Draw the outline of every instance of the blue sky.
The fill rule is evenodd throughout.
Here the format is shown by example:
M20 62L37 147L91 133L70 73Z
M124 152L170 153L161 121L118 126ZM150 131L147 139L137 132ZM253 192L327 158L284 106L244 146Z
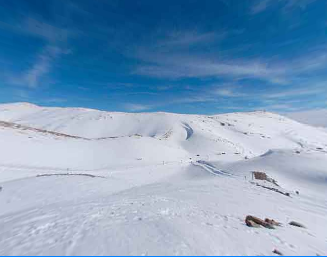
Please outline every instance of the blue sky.
M13 102L30 102L47 106L73 106L94 108L112 111L159 111L207 114L239 111L266 110L278 112L286 112L327 108L327 0L258 0L166 1L79 0L15 1L0 0L0 103Z

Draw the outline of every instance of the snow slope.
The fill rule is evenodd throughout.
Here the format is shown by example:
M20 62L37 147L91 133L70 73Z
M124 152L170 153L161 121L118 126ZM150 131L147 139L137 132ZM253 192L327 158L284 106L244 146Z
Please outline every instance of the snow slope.
M320 109L316 110L307 111L299 112L295 112L286 114L287 116L295 120L314 126L318 127L322 127L327 128L327 109Z
M177 148L181 148L194 155L201 154L215 158L224 152L224 160L229 159L233 160L242 158L246 156L251 157L261 155L271 149L292 149L300 147L324 147L327 143L326 134L311 127L293 121L279 115L265 112L241 113L226 114L213 116L187 115L164 113L113 113L81 108L46 108L24 103L10 104L0 105L0 120L22 124L32 127L90 139L120 139L126 137L150 138L157 142Z
M78 108L47 108L25 103L0 105L0 218L0 255L119 255L123 254L150 255L270 255L275 248L287 255L323 255L327 253L327 216L327 132L295 121L279 115L265 112L235 113L211 116L152 113L133 114L127 113L114 113ZM290 193L290 197L275 192L253 184L250 173L255 170L264 171L278 182L280 190ZM249 228L243 223L246 215L272 218L283 223L283 227L273 230ZM293 227L287 224L293 219L306 225L306 229ZM264 182L264 186L273 186L268 182Z

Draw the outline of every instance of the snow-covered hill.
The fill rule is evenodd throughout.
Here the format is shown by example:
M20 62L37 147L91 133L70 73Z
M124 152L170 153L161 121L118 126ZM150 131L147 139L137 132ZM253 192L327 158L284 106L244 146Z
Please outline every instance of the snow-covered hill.
M0 237L0 254L106 254L253 254L268 255L276 248L286 254L325 254L327 250L327 234L322 224L327 224L327 133L323 130L300 123L276 114L265 112L235 113L211 116L162 113L116 113L80 108L47 108L25 103L0 105L0 210L0 223L2 227ZM258 229L246 227L243 220L247 214L277 219L285 225L274 230ZM278 190L290 193L289 197L256 185L257 181L252 181L252 171L263 171L278 182ZM292 219L306 224L307 229L295 228L286 224ZM263 185L271 187L267 181Z
M327 109L317 109L319 110L314 110L299 112L288 113L287 116L295 120L314 126L318 127L322 127L327 128Z
M168 113L114 113L82 108L46 108L24 103L0 105L0 120L24 125L35 128L62 133L73 136L81 137L93 142L95 141L110 144L128 138L138 138L140 142L151 139L151 142L174 147L186 151L191 155L205 155L216 159L224 153L223 160L237 160L241 158L259 156L272 149L292 149L305 147L310 149L323 148L327 145L326 134L311 127L296 122L276 114L265 112L235 113L212 116L172 114Z

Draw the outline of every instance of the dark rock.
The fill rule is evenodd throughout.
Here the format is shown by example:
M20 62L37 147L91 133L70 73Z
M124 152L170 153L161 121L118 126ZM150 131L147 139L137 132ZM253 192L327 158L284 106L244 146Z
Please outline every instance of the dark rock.
M274 226L268 223L261 219L254 216L249 215L247 216L246 217L245 222L247 226L251 227L255 227L262 226L266 228L273 229L274 229Z
M258 180L268 180L268 177L266 173L262 172L254 171L253 174L254 178Z
M260 225L251 220L246 220L246 225L250 227L260 228Z
M266 218L264 221L269 224L273 226L281 226L281 223L276 221L272 219Z
M276 249L275 250L274 248L273 253L278 255L280 256L283 256L283 254L279 251Z
M306 228L304 225L300 223L295 221L291 221L289 224L290 225L303 228Z

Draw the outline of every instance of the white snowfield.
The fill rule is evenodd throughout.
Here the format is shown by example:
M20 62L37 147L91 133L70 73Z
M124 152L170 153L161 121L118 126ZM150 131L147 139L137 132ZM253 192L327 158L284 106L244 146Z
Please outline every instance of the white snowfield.
M327 255L327 131L302 124L279 115L267 112L235 113L211 116L162 113L115 113L79 108L46 108L26 103L0 104L0 255L272 255L275 249L286 255ZM275 229L246 227L244 219L248 215L273 219L283 224ZM252 179L252 171L263 171L279 185ZM306 229L288 225L290 221L300 222Z
M293 119L303 123L309 124L313 126L327 128L327 109L316 109L318 110L313 110L298 112L288 113L287 116Z

